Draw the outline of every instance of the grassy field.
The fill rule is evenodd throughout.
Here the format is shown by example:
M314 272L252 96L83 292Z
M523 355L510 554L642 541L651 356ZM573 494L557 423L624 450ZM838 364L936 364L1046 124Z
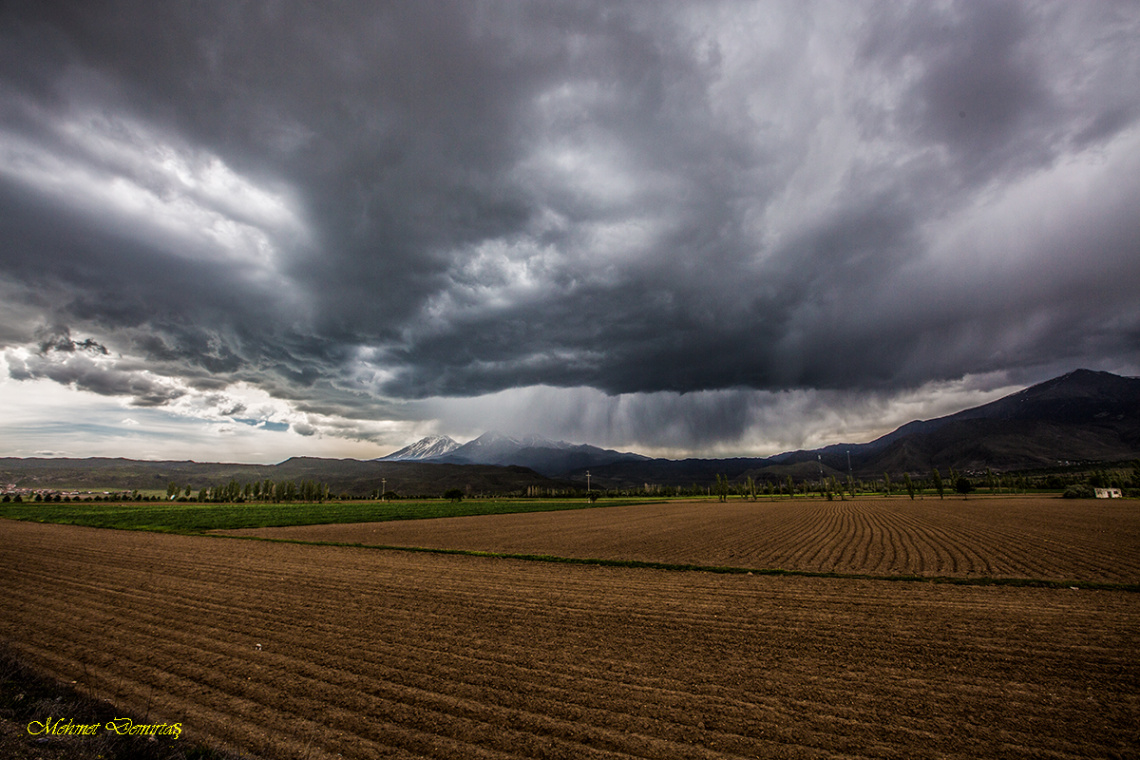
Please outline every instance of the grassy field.
M556 511L648 503L643 499L617 499L601 501L593 505L584 500L525 500L521 499L448 501L430 500L304 503L248 503L136 502L10 503L0 504L0 517L19 520L108 528L192 534L215 530L367 522Z

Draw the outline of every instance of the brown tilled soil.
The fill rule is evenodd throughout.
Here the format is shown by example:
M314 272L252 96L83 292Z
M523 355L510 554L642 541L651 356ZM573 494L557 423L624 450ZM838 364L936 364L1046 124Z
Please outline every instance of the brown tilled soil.
M667 563L858 574L1022 578L1140 584L1140 503L1133 500L1068 500L1057 498L954 498L943 499L874 498L850 501L807 500L688 502L573 511L344 525L326 525L234 531L239 534L368 545L408 546L597 559L631 559Z
M37 667L150 720L181 723L187 735L269 758L1013 758L1137 757L1140 744L1140 594L1115 591L966 586L839 579L735 575L553 564L477 557L175 536L0 521L0 638Z
M245 760L238 755L220 752L178 736L156 736L142 741L128 732L120 734L104 729L108 721L125 727L124 719L130 719L132 726L146 723L140 716L127 714L119 707L76 690L74 686L46 677L14 656L6 645L0 644L0 758L7 760L182 760ZM54 721L57 716L63 718L62 723L103 726L103 730L81 740L43 733L45 717Z

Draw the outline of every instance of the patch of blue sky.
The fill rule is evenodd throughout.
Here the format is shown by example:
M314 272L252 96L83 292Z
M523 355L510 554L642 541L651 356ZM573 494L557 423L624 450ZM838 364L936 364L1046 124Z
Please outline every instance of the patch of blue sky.
M232 421L273 432L285 432L289 430L289 423L275 422L260 419L250 418L238 418L234 417Z

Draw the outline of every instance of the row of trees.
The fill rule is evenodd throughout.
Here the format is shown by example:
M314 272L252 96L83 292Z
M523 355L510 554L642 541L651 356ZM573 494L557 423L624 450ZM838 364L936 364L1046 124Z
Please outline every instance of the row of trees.
M612 496L715 496L722 502L733 496L754 500L761 497L802 496L815 495L830 499L853 498L860 494L876 493L888 496L907 496L913 499L923 494L936 494L940 497L955 493L964 495L984 490L990 493L1024 493L1037 489L1063 490L1022 474L999 474L991 472L969 476L952 469L945 475L937 468L925 476L908 473L892 478L888 472L878 479L839 478L825 475L820 478L795 479L790 474L781 479L745 476L743 480L732 481L725 474L717 474L712 485L664 486L646 483L642 488L603 489L604 494Z
M21 493L11 494L4 493L0 499L0 503L53 503L92 502L154 501L158 498L142 495L137 491L129 493L125 492L110 494L86 494L71 496L55 492L29 494L26 500Z
M854 497L860 493L880 493L886 496L905 495L912 499L923 493L933 493L942 498L951 493L965 495L983 490L991 494L1022 493L1039 490L1062 491L1075 486L1087 488L1116 487L1126 491L1140 491L1140 460L1130 467L1085 471L1031 475L1024 473L995 473L991 469L982 474L966 475L951 468L945 477L937 467L925 478L905 472L900 480L893 480L888 472L879 479L866 481L849 477L843 480L830 475L818 479L795 481L789 475L784 481L772 480L758 483L750 475L740 482L731 483L725 475L718 475L716 485L711 491L723 501L731 495L754 499L761 495L818 494L828 499Z
M733 495L754 500L763 496L770 497L817 494L830 500L852 498L862 493L880 493L887 496L904 495L912 499L923 493L934 493L941 498L954 493L964 495L983 490L989 493L1024 493L1034 490L1062 491L1073 485L1140 489L1140 460L1130 467L1069 473L1051 473L1032 476L1024 473L998 473L988 470L982 474L963 474L952 468L945 475L936 467L925 477L905 472L899 480L885 472L881 478L868 480L830 476L797 480L789 474L782 479L748 475L741 481L731 482L726 475L718 474L713 485L665 486L646 483L643 488L625 489L593 489L594 493L612 496L691 496L714 495L723 502ZM266 501L271 502L322 502L331 498L328 484L309 480L277 483L271 480L240 484L232 480L227 484L198 490L196 500L220 502ZM528 497L580 496L580 491L560 489L542 489L533 485L525 492ZM172 482L167 487L167 498L191 500L194 492L190 485L181 486ZM375 488L366 498L399 499L400 494ZM444 496L455 500L458 494L450 492ZM458 493L460 499L469 494ZM348 499L347 493L338 498Z
M228 484L199 489L194 500L202 502L221 502L240 503L250 501L275 502L323 502L330 498L329 486L322 482L305 480L298 483L291 480L280 483L270 480L240 483L232 479ZM188 485L183 488L172 481L167 488L167 499L192 500L193 488Z

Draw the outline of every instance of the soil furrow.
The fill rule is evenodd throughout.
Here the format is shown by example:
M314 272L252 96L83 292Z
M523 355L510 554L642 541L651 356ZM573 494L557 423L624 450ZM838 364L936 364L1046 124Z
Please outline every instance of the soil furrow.
M620 560L833 572L1048 579L1140 584L1140 511L1088 501L1034 498L908 499L895 497L832 501L805 499L771 501L653 505L522 515L508 515L394 523L266 529L244 533L376 545L395 545Z
M205 736L268 758L371 757L503 758L926 757L1127 756L1140 740L1135 716L1140 713L1140 595L1125 592L956 586L835 579L727 575L549 564L487 558L114 532L48 525L2 523L0 637L48 671L140 712L184 722L188 735ZM884 567L874 548L896 536L923 534L921 517L872 504L815 502L812 524L830 524L847 539L841 561ZM982 541L939 514L947 542ZM964 566L978 562L963 548Z

